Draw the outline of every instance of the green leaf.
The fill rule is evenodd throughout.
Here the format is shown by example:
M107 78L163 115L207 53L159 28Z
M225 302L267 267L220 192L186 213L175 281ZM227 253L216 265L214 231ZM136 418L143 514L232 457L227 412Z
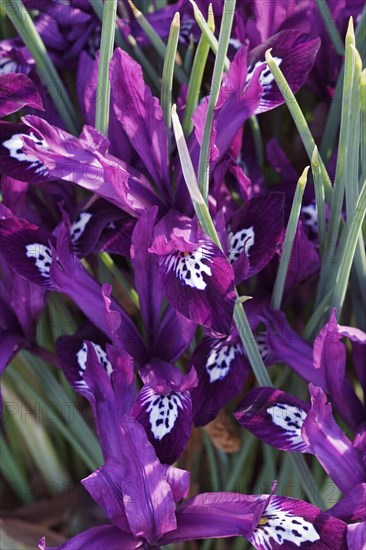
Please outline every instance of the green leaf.
M172 95L174 68L177 51L180 28L180 16L179 12L176 12L171 24L167 47L164 63L163 70L161 88L161 104L164 118L168 133L168 137L170 142L171 128L171 117Z
M109 118L110 108L110 96L109 65L113 54L116 20L117 0L107 0L104 4L102 28L98 75L98 88L100 95L99 101L96 104L96 111L95 126L98 131L108 137Z
M187 136L192 132L193 128L192 116L198 104L202 83L204 73L210 48L210 43L205 33L202 34L198 44L194 60L188 87L187 100L183 124L184 135ZM208 11L208 17L207 24L210 30L214 32L215 25L212 7L210 3Z
M280 309L289 263L291 260L292 251L301 210L302 199L307 181L307 177L310 167L306 167L303 172L298 181L287 228L281 257L279 267L277 273L272 295L272 301L271 305L273 309Z

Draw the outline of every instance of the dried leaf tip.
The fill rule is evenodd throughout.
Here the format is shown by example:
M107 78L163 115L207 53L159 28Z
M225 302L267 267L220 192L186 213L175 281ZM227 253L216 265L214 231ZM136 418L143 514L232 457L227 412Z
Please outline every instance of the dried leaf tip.
M171 26L173 27L180 28L180 13L178 12L177 11L174 15Z

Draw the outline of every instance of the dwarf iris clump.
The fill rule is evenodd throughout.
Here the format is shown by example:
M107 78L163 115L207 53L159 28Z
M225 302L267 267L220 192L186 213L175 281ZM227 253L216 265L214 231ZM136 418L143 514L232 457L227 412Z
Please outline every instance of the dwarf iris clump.
M366 91L365 48L366 10L359 2L209 1L60 1L10 0L0 8L0 256L0 373L2 377L1 471L5 482L1 507L6 509L1 535L6 547L72 550L185 548L282 550L361 550L366 548L366 258L364 237L366 206Z

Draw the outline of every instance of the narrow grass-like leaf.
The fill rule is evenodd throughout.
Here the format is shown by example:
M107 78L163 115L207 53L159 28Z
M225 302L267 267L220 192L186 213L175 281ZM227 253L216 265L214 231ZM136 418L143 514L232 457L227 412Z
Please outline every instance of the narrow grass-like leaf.
M184 71L187 75L191 74L192 69L193 59L195 48L195 44L193 35L192 34L190 35L189 44L184 58L183 67Z
M281 70L273 58L269 49L265 55L266 61L283 96L294 121L299 133L307 153L310 161L312 160L314 150L316 145L305 118L295 97ZM323 161L319 155L319 165L323 181L325 193L325 197L328 204L331 202L332 190L331 181Z
M8 384L3 382L2 389L5 403L10 404L16 426L28 449L30 454L40 473L49 486L50 491L58 494L70 480L68 475L62 464L56 454L51 441L43 425L32 413L26 406L16 393L10 388Z
M197 48L193 64L188 87L187 101L183 124L184 135L187 136L192 132L193 128L192 116L196 107L197 107L200 94L203 76L210 48L210 43L205 33L202 33ZM210 30L214 33L215 25L212 4L210 4L208 10L208 15L207 24Z
M351 154L350 141L354 145L351 132L354 132L355 118L355 113L352 112L352 97L354 85L355 59L354 50L351 46L355 46L355 38L352 17L349 23L346 39L345 73L343 93L341 123L336 172L332 198L327 243L336 243L338 236L341 213L344 197L346 178L348 178L347 169Z
M3 6L9 18L32 55L36 64L36 68L60 115L63 120L68 131L76 135L78 133L79 125L75 110L62 81L59 76L49 56L46 48L28 12L24 6L21 0L7 0Z
M202 429L203 436L203 440L209 466L212 488L213 491L219 491L219 476L217 463L215 455L215 449L207 433Z
M304 338L308 340L312 340L316 333L321 329L324 324L321 323L321 320L324 316L328 310L331 297L332 297L333 290L331 288L316 307L306 325L304 331Z
M202 32L206 37L208 41L213 52L217 55L219 43L214 34L214 31L210 27L209 23L205 19L202 13L194 0L189 0L193 7L195 19ZM228 58L227 58L225 53L224 66L225 71L228 71L230 66L230 62ZM225 20L222 18L223 22Z
M110 96L109 65L112 57L114 45L114 32L116 24L116 20L117 0L110 0L104 3L102 30L98 74L98 89L100 94L100 98L96 105L95 128L106 136L108 135L110 104Z
M61 385L49 370L48 365L43 361L35 357L30 353L26 351L22 351L19 355L24 363L32 370L34 376L38 376L41 381L47 396L55 403L60 414L68 424L70 430L72 430L76 437L95 464L100 465L103 460L99 443L96 437L79 412L74 401L72 400Z
M327 162L331 157L336 139L341 118L342 93L344 78L344 65L339 74L335 92L333 96L322 138L320 148L320 156ZM355 34L356 38L356 46L360 52L363 59L366 42L366 4L358 22Z
M344 236L342 234L342 239L340 244L341 256L340 264L337 275L335 285L332 303L332 306L337 309L338 318L340 318L342 308L347 289L348 281L357 244L362 225L366 212L366 180L365 180L357 202L353 217L347 224ZM364 280L366 280L366 272L364 275Z
M171 117L172 95L174 68L177 51L180 28L180 16L179 12L176 12L171 25L170 30L164 63L163 70L161 88L161 104L164 118L168 133L168 138L170 142L171 128Z
M116 26L114 30L114 38L116 45L124 49L130 53L130 49L124 37L118 27ZM102 22L103 20L104 9L105 3L101 0L90 0L90 4L95 13Z
M236 0L225 0L224 5L221 25L218 43L218 50L215 60L208 105L201 147L198 172L198 178L199 188L205 201L207 202L209 189L210 165L210 152L211 136L214 117L214 112L218 99L221 86L222 78L225 66L225 62L235 13Z
M279 267L277 273L272 295L272 301L271 305L273 309L280 309L282 301L283 294L289 263L291 260L292 251L300 214L303 195L307 181L307 177L310 167L306 167L303 172L298 181L288 223L281 257Z
M0 432L0 447L1 451L0 470L2 475L7 481L12 489L23 503L30 503L34 500L30 485L29 485L27 480L22 471L19 467L11 452L3 435Z
M344 55L344 45L341 37L332 16L328 5L326 0L317 0L317 4L320 12L322 16L325 26L332 41L337 53L340 55Z
M152 44L157 52L164 61L165 59L167 47L163 40L160 37L141 11L137 9L131 0L129 0L129 4L135 17L137 22L144 31L149 38ZM188 78L182 68L175 62L174 70L174 74L179 84L183 84L188 82Z
M264 165L264 149L261 131L258 120L257 115L252 115L249 120L252 132L255 150L258 163L262 169Z
M96 469L100 464L95 462L79 441L71 429L69 424L66 425L60 418L58 412L58 408L53 408L53 403L45 401L15 369L10 369L8 376L16 382L18 391L31 410L37 407L43 411L44 419L44 424L50 423L55 430L67 441L83 461L86 466L92 471Z
M126 292L129 296L135 307L140 308L139 301L139 297L136 291L126 279L121 271L117 266L110 255L105 252L99 253L99 258L116 279L120 285Z
M245 438L242 442L241 448L235 457L235 461L231 472L228 478L225 489L227 491L234 491L239 477L245 466L249 454L254 454L256 445L259 441L249 432L245 434Z
M361 74L360 87L360 95L361 99L360 103L361 111L361 143L360 147L361 151L361 160L362 178L362 182L366 177L366 69L364 69Z
M315 147L311 163L312 172L314 181L314 185L316 201L317 215L317 220L318 236L320 251L321 258L324 250L326 235L325 210L325 195L323 182L320 167L319 159L319 155L317 147Z

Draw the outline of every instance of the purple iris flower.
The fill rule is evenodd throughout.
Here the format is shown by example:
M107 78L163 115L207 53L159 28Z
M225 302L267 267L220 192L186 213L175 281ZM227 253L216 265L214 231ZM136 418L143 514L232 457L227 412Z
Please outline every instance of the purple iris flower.
M365 339L363 331L337 325L334 311L330 320L319 333L315 340L313 347L296 333L289 325L283 312L271 310L267 307L260 316L260 320L266 326L263 335L265 344L269 351L272 364L279 363L285 363L304 379L321 388L330 396L338 412L353 430L357 430L360 425L365 422L365 409L355 392L345 370L346 361L345 348L341 341L342 337L349 337L357 346L357 357L362 358Z
M366 451L364 443L364 436L360 435L352 443L344 434L333 418L331 406L321 388L310 385L311 405L280 390L275 390L271 388L258 388L250 391L239 405L234 415L241 425L245 427L266 443L283 450L310 453L315 455L327 473L344 493L357 490L359 492L366 480Z
M131 417L129 411L135 397L134 374L131 360L127 355L114 354L115 368L111 373L100 361L98 351L89 342L84 376L85 386L78 388L90 401L94 411L106 463L82 482L91 495L104 509L112 524L93 528L78 535L60 547L60 549L99 548L152 548L168 543L201 538L240 536L246 537L257 549L274 548L293 542L311 542L314 548L346 548L347 524L322 512L313 506L293 499L263 495L248 496L232 493L214 493L202 494L177 504L188 492L189 479L187 473L172 467L163 466L158 460L142 426ZM47 548L44 538L40 543L40 548ZM113 353L107 345L107 351Z

